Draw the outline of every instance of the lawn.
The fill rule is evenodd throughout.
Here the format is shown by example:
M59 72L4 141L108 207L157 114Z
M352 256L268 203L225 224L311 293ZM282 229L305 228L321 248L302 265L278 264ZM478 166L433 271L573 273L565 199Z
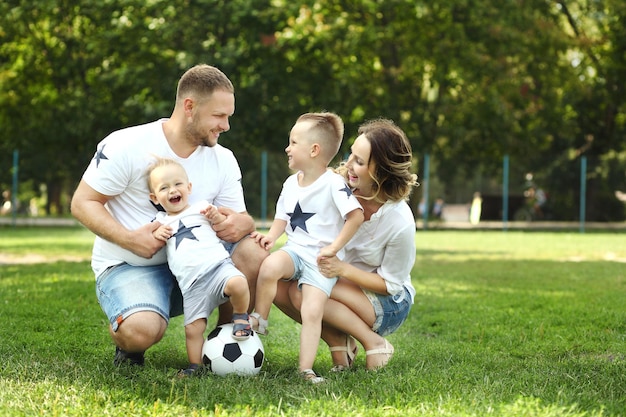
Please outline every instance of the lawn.
M0 230L0 415L113 416L327 416L626 416L626 239L624 233L566 233L495 231L417 231L417 261L412 276L418 295L408 321L388 339L396 346L396 354L386 369L376 372L364 371L364 355L361 348L354 369L336 376L327 372L332 365L327 347L321 345L315 369L327 378L327 383L313 387L296 377L299 327L276 310L272 311L272 332L263 338L267 359L258 377L210 376L178 380L175 372L186 364L182 318L174 318L163 341L147 352L145 368L114 368L112 362L114 348L107 332L107 323L97 303L88 259L93 235L81 228L6 228Z

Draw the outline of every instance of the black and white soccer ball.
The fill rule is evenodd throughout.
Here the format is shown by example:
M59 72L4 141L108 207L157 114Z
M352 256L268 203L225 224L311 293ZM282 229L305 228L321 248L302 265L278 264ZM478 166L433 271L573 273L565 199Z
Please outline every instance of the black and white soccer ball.
M202 354L202 358L203 362L211 372L221 376L234 373L240 375L255 375L259 373L264 361L264 348L258 335L255 331L247 340L242 341L238 341L232 338L233 324L229 323L217 327L209 333L203 345Z

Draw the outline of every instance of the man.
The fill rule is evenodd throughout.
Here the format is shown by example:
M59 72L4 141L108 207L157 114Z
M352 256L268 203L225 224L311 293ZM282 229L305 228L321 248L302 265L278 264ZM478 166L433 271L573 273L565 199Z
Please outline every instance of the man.
M158 156L173 158L183 165L194 185L194 192L190 197L190 203L204 199L217 206L227 219L213 227L231 254L233 262L248 279L251 294L250 309L254 307L254 297L259 266L267 254L251 239L246 238L255 228L253 219L246 211L241 182L240 168L232 152L218 144L219 134L230 130L229 119L235 111L234 88L230 80L217 68L207 65L197 65L183 74L178 84L175 107L170 118L113 132L98 144L97 150L74 194L71 205L72 215L96 235L91 263L96 277L96 291L99 302L110 322L110 334L116 346L115 363L143 364L145 351L163 338L170 317L182 313L182 303L178 286L167 266L163 241L156 239L151 233L161 225L152 221L160 208L150 202L146 170L149 164ZM222 304L219 323L230 321L229 304ZM194 238L192 231L181 231L180 238Z

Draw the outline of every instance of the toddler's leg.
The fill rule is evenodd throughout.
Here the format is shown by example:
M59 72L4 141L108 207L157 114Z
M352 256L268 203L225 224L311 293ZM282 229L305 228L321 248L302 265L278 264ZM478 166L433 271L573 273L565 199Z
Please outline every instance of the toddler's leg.
M228 280L225 286L225 294L230 297L230 302L233 308L232 323L233 321L233 331L232 336L237 340L244 340L251 336L252 332L247 311L249 304L250 297L247 280L242 276L234 276Z
M202 364L202 349L204 341L204 332L206 328L207 319L199 319L185 326L186 342L187 353L190 364Z

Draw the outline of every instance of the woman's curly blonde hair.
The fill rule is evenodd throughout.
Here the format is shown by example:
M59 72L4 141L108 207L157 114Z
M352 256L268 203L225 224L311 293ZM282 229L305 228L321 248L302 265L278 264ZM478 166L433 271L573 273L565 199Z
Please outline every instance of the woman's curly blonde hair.
M408 199L414 187L419 185L417 181L417 175L411 172L412 164L412 151L410 143L404 131L391 120L382 118L365 122L358 128L358 136L364 135L370 143L371 147L370 158L368 162L370 175L373 181L373 195L369 199L383 203L390 200L395 202ZM346 178L347 170L344 162L336 170Z

